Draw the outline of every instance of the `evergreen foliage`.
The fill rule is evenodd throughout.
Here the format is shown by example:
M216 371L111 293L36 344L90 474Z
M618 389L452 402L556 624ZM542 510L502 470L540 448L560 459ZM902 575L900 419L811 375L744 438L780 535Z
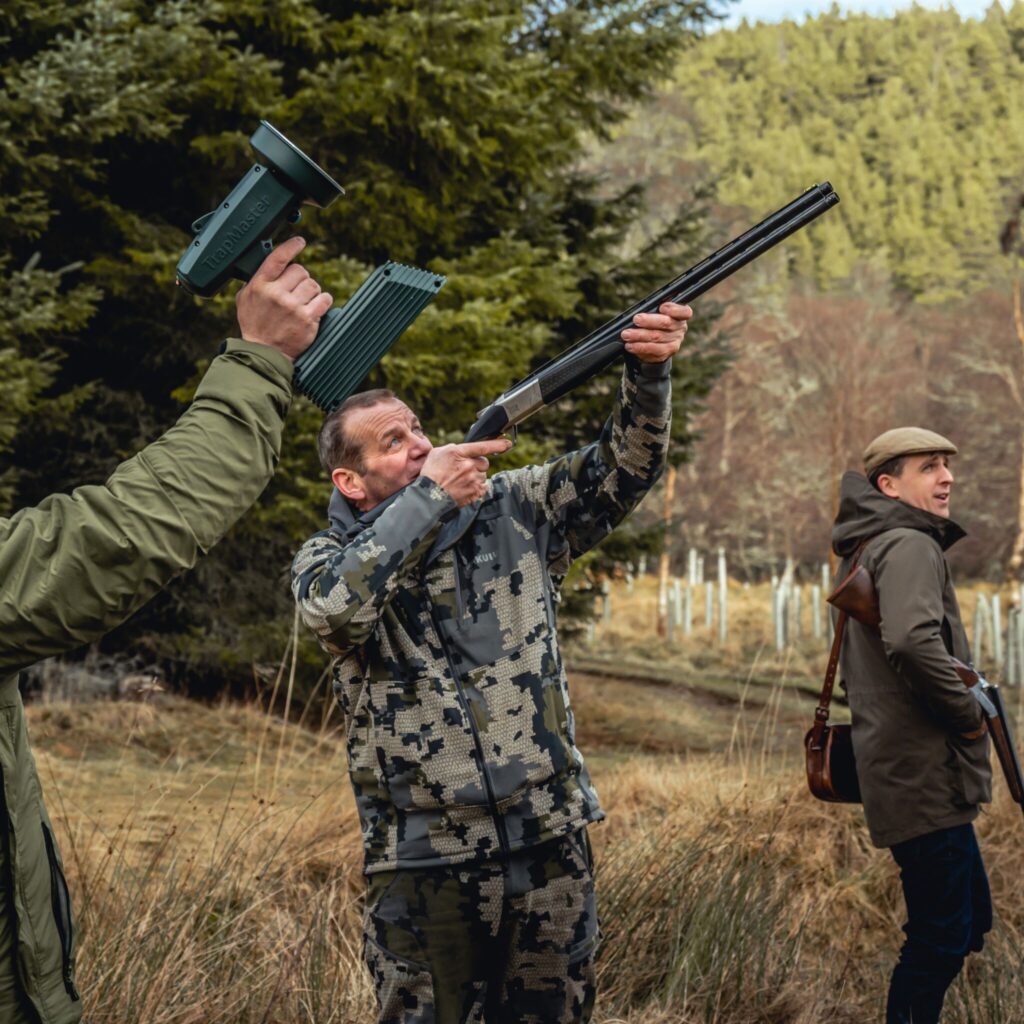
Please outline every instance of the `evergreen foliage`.
M943 301L984 286L994 274L1002 275L998 242L1009 198L1018 196L1024 163L1024 3L1017 1L1006 9L994 3L981 20L965 20L952 9L936 11L914 7L887 18L833 11L796 23L744 25L711 35L681 60L674 84L659 95L657 105L623 129L611 160L629 174L642 156L654 180L668 181L680 163L699 161L723 204L759 212L781 202L818 180L831 180L844 203L771 258L783 281L802 279L830 288L847 279L857 264L868 262L885 272L898 288L926 301ZM652 116L668 143L653 154L635 154L636 142L649 131Z
M464 0L265 3L261 0L31 0L1 8L3 88L0 92L1 269L7 282L0 339L0 384L10 397L0 418L0 503L9 510L86 481L95 481L173 421L221 338L234 330L230 296L203 305L173 288L173 272L192 221L220 199L254 159L245 142L261 116L280 127L344 185L347 194L329 210L308 215L306 265L340 301L386 256L449 274L449 284L372 377L406 397L440 441L459 438L479 408L542 359L574 340L693 259L702 232L700 207L666 215L662 237L632 260L624 258L623 238L643 207L632 182L610 196L579 164L588 139L602 137L665 76L710 11L706 0L670 4L655 0ZM281 469L260 505L196 571L150 606L114 639L196 667L233 661L246 676L250 660L279 655L292 620L284 578L294 547L323 523L328 488L312 445L321 414L301 400L293 409ZM595 427L607 411L608 381L600 381L595 403L582 396L569 430L558 416L532 430L515 454L520 460L540 458ZM703 394L724 364L720 343L709 332L693 332L691 364L678 359L679 408Z

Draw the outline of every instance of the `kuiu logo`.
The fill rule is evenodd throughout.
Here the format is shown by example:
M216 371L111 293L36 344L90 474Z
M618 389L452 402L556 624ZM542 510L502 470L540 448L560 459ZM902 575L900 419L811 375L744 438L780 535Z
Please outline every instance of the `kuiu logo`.
M237 222L218 247L203 260L204 265L209 269L214 269L225 260L232 256L239 244L264 212L268 209L270 198L268 194L264 194L255 201L241 220Z
M494 560L496 557L496 552L486 552L476 555L473 559L474 564L479 565Z

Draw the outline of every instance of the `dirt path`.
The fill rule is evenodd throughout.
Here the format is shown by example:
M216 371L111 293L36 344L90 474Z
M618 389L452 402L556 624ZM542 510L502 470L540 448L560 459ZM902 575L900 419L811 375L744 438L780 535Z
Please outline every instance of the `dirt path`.
M654 676L639 677L630 665L618 671L607 664L595 672L590 662L586 668L570 667L569 675L579 743L583 751L622 754L640 753L688 755L723 752L737 745L799 748L800 739L812 717L813 704L806 695L786 687L752 686L721 679L694 677L686 682Z

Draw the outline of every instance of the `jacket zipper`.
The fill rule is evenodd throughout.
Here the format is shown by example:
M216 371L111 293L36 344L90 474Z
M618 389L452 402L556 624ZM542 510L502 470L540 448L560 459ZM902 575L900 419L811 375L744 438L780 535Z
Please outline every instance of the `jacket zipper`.
M11 852L13 845L13 828L10 821L6 799L5 781L3 768L0 764L0 842L3 846L4 868L3 876L0 882L3 886L7 896L7 905L10 910L11 922L13 926L12 933L11 958L15 977L19 976L18 951L19 933L15 901L15 893L13 867Z
M18 972L18 931L15 907L15 893L12 852L13 842L13 828L10 821L6 799L5 780L2 766L0 766L0 843L4 845L5 865L4 877L0 882L7 892L12 921L14 925L12 951L16 976ZM65 906L68 911L69 930L67 940L57 917L57 904L54 900L54 913L61 942L62 956L62 976L65 988L72 1000L78 1001L80 997L74 985L71 975L70 946L70 902L65 882L64 892ZM51 871L51 892L53 892L54 869L55 863L52 840L44 823L44 838Z
M493 785L487 765L482 743L458 674L451 659L450 653L446 645L434 605L430 598L424 580L424 595L430 608L431 619L440 645L444 651L447 664L452 677L458 699L465 715L472 734L491 813L494 821L503 856L508 859L511 851L504 821L499 813ZM455 571L458 576L459 568L456 562Z
M77 1001L79 997L72 976L72 967L71 954L73 938L73 926L70 908L70 894L56 854L55 845L48 826L43 821L42 828L51 876L51 898L54 917L61 944L62 956L62 975L65 988L71 999Z
M463 560L459 551L458 544L453 550L454 557L453 561L456 598L456 610L457 620L460 625L466 614L465 600L462 580Z

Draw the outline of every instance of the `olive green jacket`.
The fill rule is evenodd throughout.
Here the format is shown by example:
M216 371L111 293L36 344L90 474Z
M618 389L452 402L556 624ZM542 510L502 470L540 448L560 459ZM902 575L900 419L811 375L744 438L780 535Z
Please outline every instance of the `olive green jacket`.
M867 824L874 844L885 848L926 833L972 821L992 795L988 737L968 741L961 736L981 727L982 710L952 668L949 655L970 664L970 652L945 551L965 534L955 522L882 495L860 474L848 473L843 477L840 511L833 529L833 548L840 557L839 580L848 573L856 548L867 539L860 560L873 577L881 610L880 628L848 622L841 655L841 674L852 713L852 735Z
M28 1001L42 1024L67 1024L81 1019L81 1005L74 981L74 933L67 888L30 748L16 674L41 659L96 640L137 610L174 576L194 565L256 499L272 475L279 454L283 421L291 400L292 363L274 349L242 341L231 341L205 374L192 405L173 428L115 471L104 485L80 487L70 495L55 495L0 522L0 1021L31 1020ZM16 1004L10 1004L11 972L15 970Z

